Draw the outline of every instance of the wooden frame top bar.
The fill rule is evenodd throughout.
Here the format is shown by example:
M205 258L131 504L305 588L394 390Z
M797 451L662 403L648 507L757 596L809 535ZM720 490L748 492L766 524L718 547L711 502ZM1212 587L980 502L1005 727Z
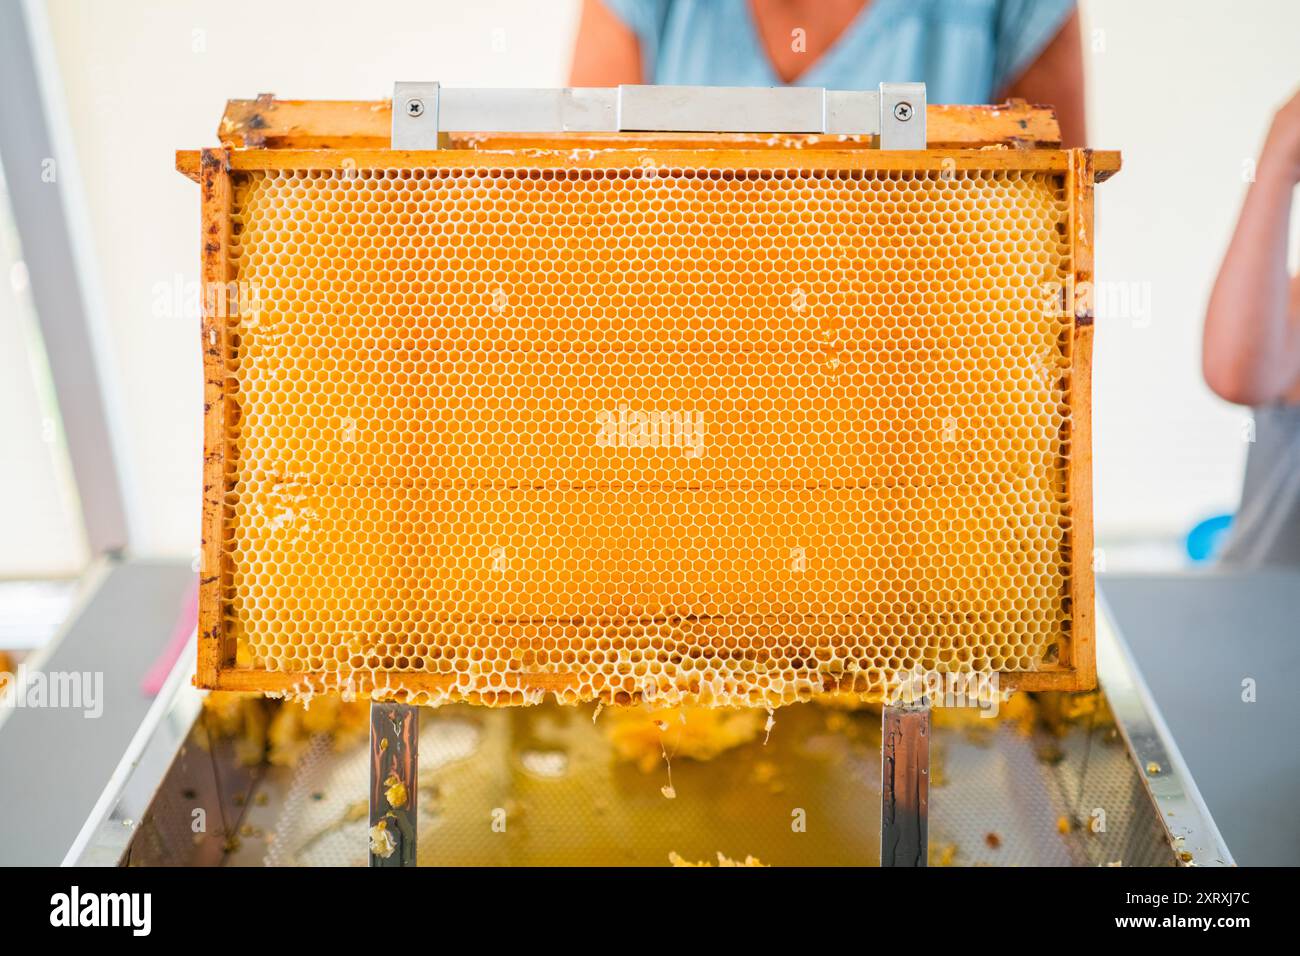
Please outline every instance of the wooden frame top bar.
M922 152L876 150L874 136L797 134L618 133L448 133L444 150L416 151L390 149L391 101L282 100L266 93L258 98L229 100L218 130L219 141L229 152L231 170L367 168L431 168L465 165L500 168L518 165L572 168L614 168L641 164L651 150L657 164L694 167L815 168L832 164L818 152L857 151L862 169L1007 169L1067 171L1069 154L1060 148L1060 129L1052 109L1015 100L997 105L929 105L927 109L928 149ZM1095 151L1092 164L1097 181L1103 181L1120 168L1119 152ZM176 153L176 169L198 182L200 150L181 150ZM726 152L726 159L709 162L706 151ZM590 150L595 156L574 155L574 150Z
M218 130L220 144L233 148L384 148L390 145L391 101L284 100L267 93L253 99L229 100ZM935 148L970 148L999 144L1036 148L1061 146L1060 130L1053 109L1016 100L996 105L928 105L927 110L928 145ZM672 139L687 146L721 138L735 143L772 141L770 134L671 134ZM452 134L452 145L471 140L506 140L519 144L551 138L551 134ZM867 146L873 145L875 137L819 136L813 139ZM576 137L594 142L618 139L626 134L585 134Z
M797 169L845 169L844 151L777 148L664 149L655 141L643 147L575 152L574 148L487 149L393 150L385 148L293 149L229 149L227 166L230 172L293 169L330 170L473 168L568 169L643 169L646 159L652 158L657 167L728 170ZM930 149L919 151L854 150L852 167L864 170L948 170L1043 171L1065 173L1070 169L1070 151L1058 149L1033 149L984 148L976 150ZM1119 152L1092 152L1096 181L1103 181L1120 168ZM197 182L200 176L200 150L181 150L176 153L176 169Z

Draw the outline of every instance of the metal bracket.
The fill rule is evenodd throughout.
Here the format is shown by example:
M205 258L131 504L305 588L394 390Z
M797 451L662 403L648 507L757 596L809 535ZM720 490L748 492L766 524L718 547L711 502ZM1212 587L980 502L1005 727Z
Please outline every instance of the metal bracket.
M917 703L887 703L882 710L882 765L880 866L923 867L928 865L928 805L930 714L929 700L923 698Z
M881 83L879 98L879 144L881 149L900 150L921 150L927 147L927 98L925 83Z
M369 864L373 867L412 867L416 865L418 836L417 819L418 797L418 736L419 708L413 705L388 702L372 702L370 708Z
M439 131L484 132L609 132L794 133L878 136L882 149L924 149L926 144L926 97L924 84L881 84L879 91L840 91L809 87L733 87L626 85L608 88L496 89L441 89L438 83L395 83L392 116L392 147L396 149L437 149Z
M391 147L395 149L438 149L438 135L440 130L441 90L439 82L396 82L395 86L392 107Z

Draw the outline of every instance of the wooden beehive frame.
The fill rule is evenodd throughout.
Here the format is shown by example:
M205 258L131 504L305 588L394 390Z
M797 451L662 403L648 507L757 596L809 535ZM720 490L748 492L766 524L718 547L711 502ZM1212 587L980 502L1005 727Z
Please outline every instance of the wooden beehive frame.
M446 149L431 151L389 150L390 102L290 101L266 96L229 102L219 130L220 148L177 151L176 168L201 185L203 315L202 322L205 392L201 586L196 683L199 687L279 693L315 691L327 687L323 674L261 671L237 666L234 642L224 626L223 594L230 577L222 558L226 524L226 431L229 414L225 360L229 347L224 292L231 280L231 175L243 171L292 169L430 168L464 165L464 148L477 149L476 166L517 165L517 158L482 151L530 149L529 166L575 167L594 160L574 157L574 147L609 148L627 144L629 136L654 148L656 160L666 165L777 168L795 163L804 169L833 164L824 151L854 150L854 165L869 170L1038 171L1060 174L1066 183L1073 283L1063 304L1072 311L1069 497L1074 507L1069 540L1071 633L1061 644L1059 662L1048 670L1002 673L1003 687L1033 690L1080 690L1095 687L1091 442L1091 390L1093 245L1093 186L1120 169L1119 153L1060 148L1059 128L1051 110L1016 102L993 106L927 106L930 149L923 151L879 151L870 137L816 136L761 137L745 134L445 134ZM437 688L450 678L421 672L401 674L402 687L414 691ZM639 164L644 153L624 156L607 152L598 162L604 167ZM529 686L554 690L563 683L563 675L536 674ZM353 687L362 695L374 690L375 676L357 675ZM558 147L564 154L539 152Z

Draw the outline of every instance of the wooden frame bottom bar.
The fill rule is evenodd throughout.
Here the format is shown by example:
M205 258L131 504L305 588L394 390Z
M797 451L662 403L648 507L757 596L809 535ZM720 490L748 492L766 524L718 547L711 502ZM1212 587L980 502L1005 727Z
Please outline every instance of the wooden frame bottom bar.
M277 696L309 696L346 688L360 698L371 698L376 688L383 688L383 699L404 700L415 694L445 691L457 681L456 675L401 671L364 671L341 676L335 672L299 672L265 671L243 668L225 668L218 671L209 689L237 692L259 692ZM1054 669L1034 672L996 672L999 689L1009 691L1073 691L1090 690L1094 685L1073 669ZM521 691L549 693L568 690L578 683L579 676L571 673L519 672L506 679Z

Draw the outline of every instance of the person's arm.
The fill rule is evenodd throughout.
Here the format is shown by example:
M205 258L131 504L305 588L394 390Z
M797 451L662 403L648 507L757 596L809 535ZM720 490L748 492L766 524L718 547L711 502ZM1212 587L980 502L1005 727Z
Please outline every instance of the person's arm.
M1287 268L1288 233L1294 188L1300 181L1300 94L1296 95L1276 114L1209 301L1203 337L1203 374L1210 388L1227 401L1252 406L1300 400L1300 280L1290 277Z
M1001 98L1019 98L1031 103L1054 106L1060 127L1063 148L1083 147L1086 143L1085 99L1081 32L1079 14L1076 9L1064 22L1056 35L1024 72L1003 91Z
M636 34L599 0L583 0L570 75L570 85L580 87L609 87L624 84L638 84L644 82L639 45Z

